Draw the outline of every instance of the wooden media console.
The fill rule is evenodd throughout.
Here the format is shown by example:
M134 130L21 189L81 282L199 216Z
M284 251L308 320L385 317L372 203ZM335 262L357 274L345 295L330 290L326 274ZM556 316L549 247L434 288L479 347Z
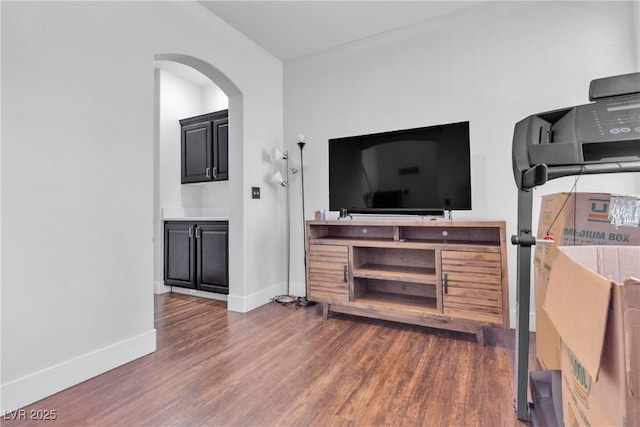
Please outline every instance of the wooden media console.
M323 304L325 317L331 311L477 334L478 343L484 344L483 328L488 325L509 328L509 309L505 225L502 221L390 220L346 220L306 221L306 278L308 299Z

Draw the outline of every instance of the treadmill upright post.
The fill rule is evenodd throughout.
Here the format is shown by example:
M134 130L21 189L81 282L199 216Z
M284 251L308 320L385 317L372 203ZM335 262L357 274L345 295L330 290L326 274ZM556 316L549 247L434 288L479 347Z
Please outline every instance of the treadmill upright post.
M512 243L517 245L517 260L516 319L515 366L515 388L516 392L515 403L518 420L529 421L529 411L527 391L528 387L529 328L530 304L531 246L535 244L535 238L531 233L532 219L532 205L533 195L531 190L519 189L518 196L518 228L519 236L512 236Z

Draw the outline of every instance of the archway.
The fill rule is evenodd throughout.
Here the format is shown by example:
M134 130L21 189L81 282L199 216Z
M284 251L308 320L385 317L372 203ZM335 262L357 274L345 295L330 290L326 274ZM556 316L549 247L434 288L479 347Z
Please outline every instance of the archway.
M159 54L154 56L154 61L170 61L192 68L208 78L213 83L228 97L229 123L229 172L228 191L230 195L239 194L242 187L243 174L242 169L243 147L243 100L241 90L225 74L210 64L192 56L180 54ZM160 167L159 162L161 125L160 120L160 87L158 74L156 72L155 83L154 140L154 292L159 294L159 289L164 289L163 274L163 222L162 207L160 203ZM243 223L243 205L242 198L236 197L228 197L229 236L229 296L243 294L243 276L241 260L244 228Z

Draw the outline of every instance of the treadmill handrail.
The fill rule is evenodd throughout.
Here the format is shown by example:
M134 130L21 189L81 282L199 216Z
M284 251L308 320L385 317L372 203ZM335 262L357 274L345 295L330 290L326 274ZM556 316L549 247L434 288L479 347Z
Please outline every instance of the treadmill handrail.
M527 190L543 184L550 180L562 177L569 176L593 174L636 172L640 172L640 160L636 161L622 162L593 163L595 164L548 166L550 165L539 164L523 172L523 178L521 181L522 190Z

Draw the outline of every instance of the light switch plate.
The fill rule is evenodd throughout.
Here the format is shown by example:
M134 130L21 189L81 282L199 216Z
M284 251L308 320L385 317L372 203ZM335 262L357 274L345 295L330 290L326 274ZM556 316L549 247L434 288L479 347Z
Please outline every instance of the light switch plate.
M252 187L251 190L252 199L260 199L260 187Z

